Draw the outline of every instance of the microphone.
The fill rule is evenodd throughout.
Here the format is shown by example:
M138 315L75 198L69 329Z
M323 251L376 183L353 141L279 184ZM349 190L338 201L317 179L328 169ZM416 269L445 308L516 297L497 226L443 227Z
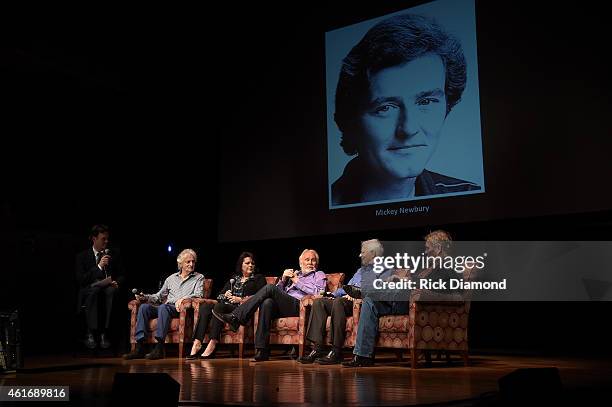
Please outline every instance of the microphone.
M285 276L283 279L283 283L286 284L288 283L291 278L292 277ZM293 269L293 275L295 276L297 272L297 270L299 270L299 268L297 269Z
M103 256L106 255L110 256L110 251L108 248L101 251L103 254ZM103 266L102 268L106 273L107 266Z
M321 289L319 292L320 295L324 297L332 298L334 297L332 293L324 290L325 289Z
M234 292L233 291L233 286L235 282L235 280L236 279L232 278L230 280L230 291Z
M140 296L144 296L144 293L143 292L138 290L137 288L134 288L130 291L134 294L135 297Z

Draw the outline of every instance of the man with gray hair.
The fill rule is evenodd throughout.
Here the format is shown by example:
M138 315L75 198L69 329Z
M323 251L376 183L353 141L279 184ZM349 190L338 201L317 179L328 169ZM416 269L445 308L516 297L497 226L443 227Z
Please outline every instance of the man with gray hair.
M152 360L164 358L164 345L166 336L169 330L172 318L178 317L183 300L190 298L199 298L203 296L204 275L195 272L195 267L197 256L193 249L185 249L177 256L178 272L170 275L165 281L158 293L147 295L141 293L136 295L136 299L143 303L138 310L135 338L137 342L134 351L124 355L124 359L133 359L146 358ZM157 329L155 335L157 343L153 351L145 355L144 350L145 335L148 329L149 320L158 318Z
M299 359L300 363L337 364L342 361L342 354L346 333L346 323L347 317L352 315L353 305L353 299L347 294L343 288L339 288L328 297L316 298L313 303L306 335L306 339L313 343L313 348L310 354ZM347 285L360 287L364 274L373 273L374 258L383 255L383 247L379 240L373 239L362 242L360 255L362 267L358 269ZM333 346L332 350L326 355L323 350L326 333L327 316L331 316L331 338Z

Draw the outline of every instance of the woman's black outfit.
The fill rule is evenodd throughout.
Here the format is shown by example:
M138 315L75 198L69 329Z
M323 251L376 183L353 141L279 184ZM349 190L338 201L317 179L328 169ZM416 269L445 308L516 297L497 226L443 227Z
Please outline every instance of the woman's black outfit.
M201 303L199 306L199 318L194 331L193 340L197 339L203 341L206 329L210 324L209 333L209 339L214 339L219 340L221 331L224 325L224 323L213 317L212 312L213 308L219 313L229 313L235 309L239 304L232 304L225 296L226 291L231 290L233 296L242 297L253 295L267 284L265 277L261 274L253 274L242 283L242 275L237 275L233 277L235 281L232 285L228 280L217 297L217 304Z

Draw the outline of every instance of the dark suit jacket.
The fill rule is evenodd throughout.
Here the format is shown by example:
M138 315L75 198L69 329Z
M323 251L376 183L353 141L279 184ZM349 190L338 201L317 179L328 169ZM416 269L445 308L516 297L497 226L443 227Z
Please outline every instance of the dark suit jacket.
M77 254L75 261L75 273L79 289L89 288L91 284L105 278L105 272L101 270L97 267L96 260L92 248L88 247L87 249ZM107 269L106 273L110 276L122 286L124 279L124 275L119 249L110 249L111 260Z

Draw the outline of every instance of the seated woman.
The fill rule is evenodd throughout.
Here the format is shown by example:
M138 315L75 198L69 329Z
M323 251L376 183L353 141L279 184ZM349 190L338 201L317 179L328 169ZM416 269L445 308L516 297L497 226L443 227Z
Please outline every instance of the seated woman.
M201 303L199 307L199 318L194 331L194 340L190 355L186 358L189 360L214 358L215 351L224 323L216 318L212 318L212 312L213 308L220 313L228 313L232 311L252 295L266 285L266 280L264 276L260 274L254 274L255 266L255 260L253 254L249 252L243 252L237 260L235 273L229 281L227 281L217 298L217 304ZM202 344L207 329L208 327L210 342L201 354Z

